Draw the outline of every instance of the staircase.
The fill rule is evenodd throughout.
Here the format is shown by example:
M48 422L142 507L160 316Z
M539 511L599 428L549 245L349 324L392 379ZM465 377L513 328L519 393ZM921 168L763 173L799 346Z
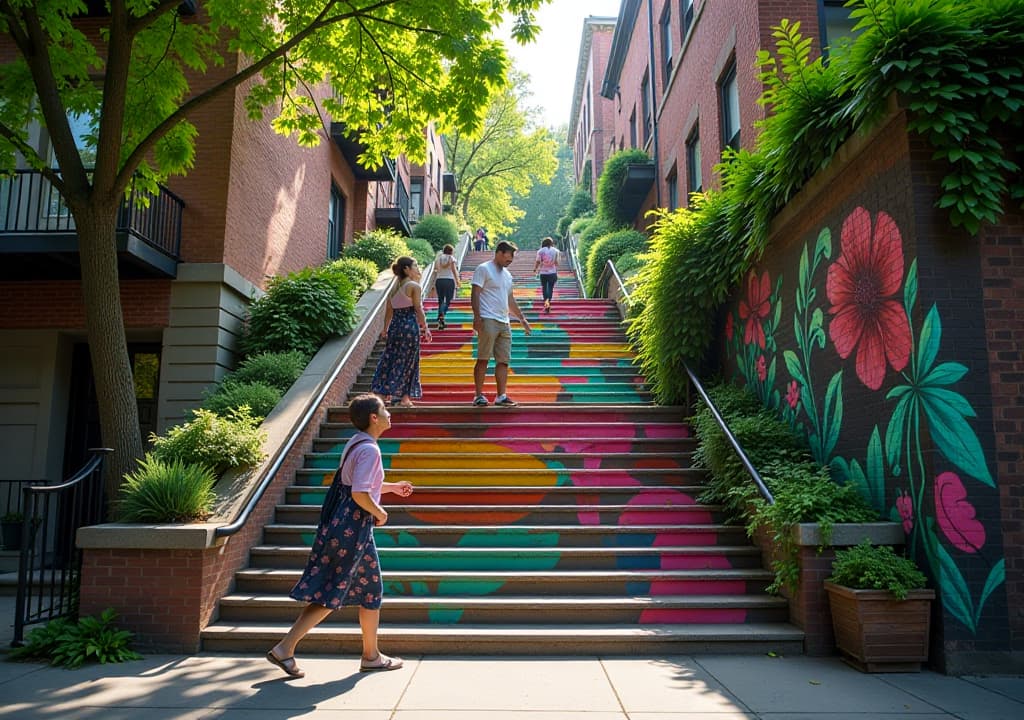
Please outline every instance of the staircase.
M802 633L788 624L786 602L763 592L771 578L741 526L723 524L720 508L697 503L703 472L689 467L694 444L684 420L684 408L656 406L632 362L616 307L611 301L580 299L571 271L562 270L550 313L544 313L531 252L521 252L512 267L518 301L534 328L527 339L515 323L508 393L521 404L518 408L473 407L471 313L468 296L472 268L492 255L471 252L463 265L463 288L448 314L448 327L422 348L421 374L424 396L414 408L393 408L393 428L379 440L389 481L408 480L417 488L411 498L384 497L390 523L375 531L385 580L381 643L389 652L421 654L629 654L715 652L801 652ZM304 567L323 498L351 429L345 408L330 413L261 545L251 549L250 566L237 574L235 591L221 600L219 618L202 635L206 651L263 651L287 630L301 606L286 596ZM335 613L303 640L302 653L359 651L359 631L354 607ZM377 359L372 355L351 393L367 392ZM493 376L489 374L484 394L494 400ZM425 309L433 324L436 301L430 298Z

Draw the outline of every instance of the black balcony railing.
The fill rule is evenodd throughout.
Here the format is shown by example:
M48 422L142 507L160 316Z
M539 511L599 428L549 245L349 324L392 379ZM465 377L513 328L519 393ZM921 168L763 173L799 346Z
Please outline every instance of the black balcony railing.
M13 175L0 179L0 252L48 252L47 238L76 234L75 221L61 195L45 175L35 170L16 170ZM155 195L136 188L134 180L118 212L116 232L121 235L139 240L146 245L175 260L180 258L182 218L184 202L165 187L159 185L159 192Z

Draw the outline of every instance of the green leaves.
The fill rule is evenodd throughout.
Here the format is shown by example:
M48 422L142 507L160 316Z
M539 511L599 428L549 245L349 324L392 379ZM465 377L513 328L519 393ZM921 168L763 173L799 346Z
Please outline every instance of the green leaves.
M140 659L140 655L129 648L130 642L134 636L131 632L117 629L113 624L117 616L113 608L106 608L97 619L88 615L75 622L65 618L59 618L31 631L27 636L25 645L11 650L10 658L19 660L37 658L48 660L51 665L75 669L90 661L105 663L122 662Z

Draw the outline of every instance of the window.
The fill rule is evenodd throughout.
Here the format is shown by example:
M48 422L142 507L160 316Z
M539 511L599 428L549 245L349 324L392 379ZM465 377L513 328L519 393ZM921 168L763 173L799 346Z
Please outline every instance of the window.
M327 258L334 259L339 258L344 244L345 210L345 200L343 194L332 181L331 188L329 206L327 247Z
M645 147L651 136L652 128L651 122L652 120L651 112L650 91L650 82L649 73L645 71L641 86L641 93L643 132L643 143Z
M701 156L699 130L699 126L695 126L687 138L685 151L686 155L687 183L687 198L691 193L702 192Z
M740 145L740 120L739 99L735 59L732 59L723 75L719 85L722 138L722 148L729 147L739 151Z
M853 39L858 34L853 31L855 23L850 16L851 8L845 6L846 0L819 0L819 23L821 30L821 40L822 52L827 60L830 48L837 47L843 43Z
M660 34L662 63L664 72L662 90L667 89L671 76L673 59L673 55L671 25L671 3L666 3L660 22Z
M424 212L423 203L423 191L424 181L422 177L415 177L410 179L410 222L417 222Z
M94 120L90 114L68 114L68 121L72 135L84 166L90 170L95 164L96 152L95 143L90 143L89 138L93 131ZM47 136L47 153L48 163L51 168L57 168L58 166L52 145Z
M630 148L637 148L637 122L635 106L634 109L630 116L629 122L630 136Z
M674 165L667 179L668 208L670 211L675 210L678 206L678 180L676 168Z
M681 34L681 38L685 39L693 23L694 11L694 0L680 0Z

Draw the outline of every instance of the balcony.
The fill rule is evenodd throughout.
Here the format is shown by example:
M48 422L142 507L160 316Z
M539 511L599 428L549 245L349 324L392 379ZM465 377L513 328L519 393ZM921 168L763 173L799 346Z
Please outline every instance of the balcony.
M0 280L73 279L80 277L78 238L74 219L57 190L38 170L18 170L10 177L0 179ZM180 259L181 227L184 202L161 185L158 196L148 196L147 206L139 207L135 200L147 194L133 187L119 209L115 234L121 276L125 278L175 277Z
M396 200L393 205L377 207L374 212L375 223L376 227L388 227L407 237L411 236L410 211L410 198L403 182L399 181L395 183L396 195Z
M364 165L359 158L366 150L366 146L359 141L357 133L351 133L343 123L332 122L331 127L331 136L345 158L357 180L372 181L394 182L396 178L395 161L384 157L381 167L373 168Z
M627 164L616 205L622 210L623 217L635 217L643 206L646 199L655 181L656 170L653 162Z

